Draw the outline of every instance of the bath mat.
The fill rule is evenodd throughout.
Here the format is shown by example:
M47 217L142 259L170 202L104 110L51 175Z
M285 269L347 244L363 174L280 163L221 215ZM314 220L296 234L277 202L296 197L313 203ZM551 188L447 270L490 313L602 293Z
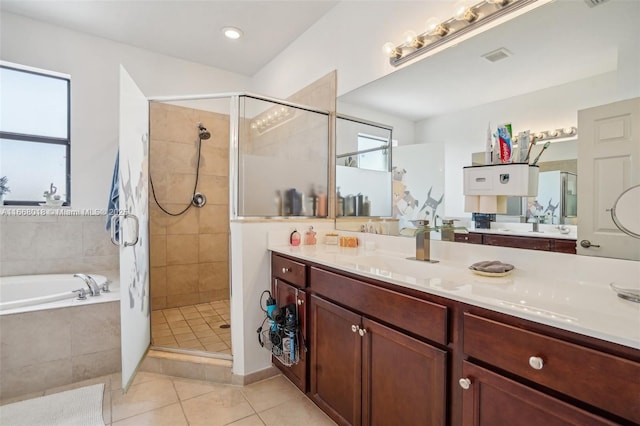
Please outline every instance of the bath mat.
M105 426L102 416L102 411L104 383L76 389L0 406L0 425L6 426Z

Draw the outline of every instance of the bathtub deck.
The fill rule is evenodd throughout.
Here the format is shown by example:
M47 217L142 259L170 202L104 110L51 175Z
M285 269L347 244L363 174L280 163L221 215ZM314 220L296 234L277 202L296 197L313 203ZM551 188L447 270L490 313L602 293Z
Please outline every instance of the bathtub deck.
M230 318L229 300L225 300L182 307L151 311L151 322L152 345L171 347L182 349L196 350L231 355L231 328L219 328L229 324Z

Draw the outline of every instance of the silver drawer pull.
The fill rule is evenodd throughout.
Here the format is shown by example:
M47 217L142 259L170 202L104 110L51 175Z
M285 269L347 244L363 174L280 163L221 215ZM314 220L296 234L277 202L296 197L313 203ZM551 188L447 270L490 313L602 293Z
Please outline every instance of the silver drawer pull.
M297 303L299 306L303 304L304 302L304 300L300 299L299 300L298 298Z
M291 271L291 269L284 267L282 269L282 273L284 274Z
M538 370L542 370L544 365L543 359L540 357L533 356L529 358L529 365L534 369Z
M367 330L365 329L359 329L358 332L361 337L365 335L367 332Z
M466 378L462 378L460 379L459 380L459 384L462 389L467 390L469 389L472 383L470 379Z
M351 328L352 332L354 332L354 333L358 331L359 330L359 326L357 325L352 325Z

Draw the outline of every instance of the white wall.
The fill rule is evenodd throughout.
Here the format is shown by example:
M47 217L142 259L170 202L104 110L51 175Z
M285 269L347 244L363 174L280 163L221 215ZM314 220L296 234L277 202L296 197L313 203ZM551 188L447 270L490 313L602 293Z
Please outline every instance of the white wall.
M339 96L403 67L394 68L385 60L382 50L383 43L390 41L400 44L402 32L412 28L419 33L424 26L425 17L434 16L451 16L455 0L436 0L431 1L347 1L340 2L290 45L278 56L257 73L253 79L253 90L278 97L287 97L298 89L307 85L333 70L338 70L338 96Z
M146 96L179 95L247 90L250 83L247 77L210 67L170 57L29 19L3 11L0 18L0 59L12 62L71 75L71 138L72 208L77 209L106 209L107 199L118 142L118 66L123 64Z
M445 191L447 198L445 216L468 216L464 211L464 199L462 195L462 167L471 165L471 153L484 150L487 128L489 121L494 130L497 125L507 122L512 123L514 133L525 130L542 131L577 125L577 111L582 109L632 97L638 96L639 86L631 79L622 79L619 71L597 76L464 110L427 119L416 123L416 143L442 143L445 147ZM553 154L554 144L552 144L543 158L549 159Z
M410 145L415 143L415 122L382 112L343 102L338 100L337 105L337 109L338 113L386 125L393 127L392 138L399 145Z

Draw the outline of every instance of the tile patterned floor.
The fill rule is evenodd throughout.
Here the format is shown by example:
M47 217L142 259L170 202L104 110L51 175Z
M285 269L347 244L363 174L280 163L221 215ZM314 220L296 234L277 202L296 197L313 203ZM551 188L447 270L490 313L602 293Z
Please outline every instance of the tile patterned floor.
M231 355L231 328L220 328L221 325L228 325L230 320L229 300L223 300L189 306L152 311L151 322L152 344L158 346L164 346L184 349L204 351Z
M336 425L326 415L289 381L281 375L245 386L226 385L143 372L139 372L127 393L123 395L120 389L121 381L120 374L109 375L63 387L47 390L44 394L54 393L98 383L106 383L103 404L103 418L106 426L195 426L206 425L263 426L298 425L313 426ZM16 402L19 398L0 402L3 403Z

